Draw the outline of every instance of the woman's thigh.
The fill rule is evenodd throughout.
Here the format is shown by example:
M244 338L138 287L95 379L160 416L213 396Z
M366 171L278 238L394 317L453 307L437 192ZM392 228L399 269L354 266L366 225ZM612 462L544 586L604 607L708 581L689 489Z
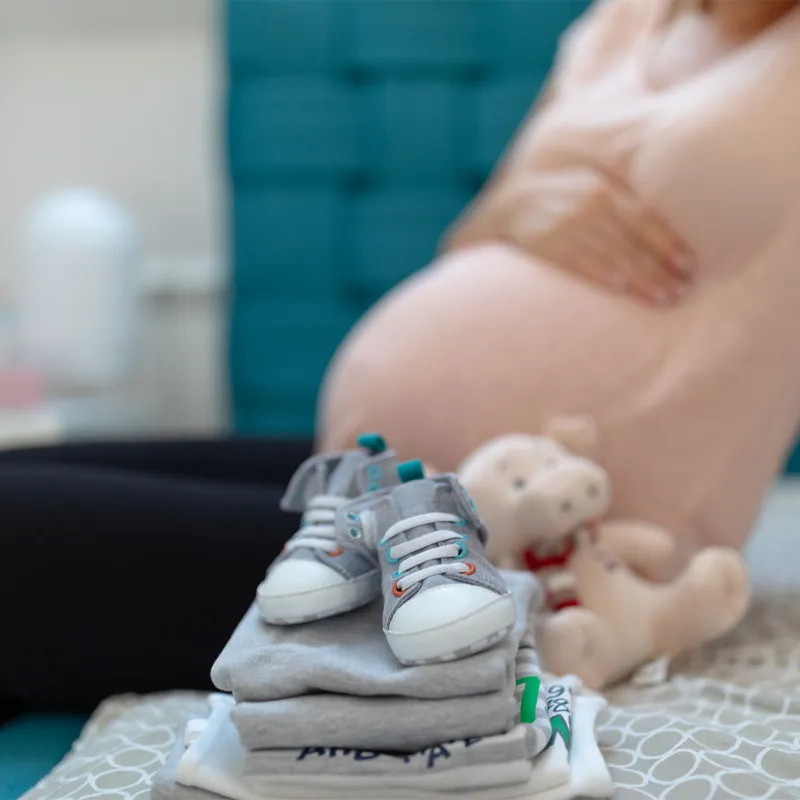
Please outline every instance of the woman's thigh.
M111 693L210 687L209 671L215 658L252 599L265 570L297 527L298 519L277 509L283 485L214 482L67 464L1 462L0 467L0 543L0 615L4 621L3 657L0 661L0 697L51 708L88 709Z
M276 438L223 437L203 439L74 443L0 451L0 467L10 464L29 465L37 464L80 465L165 475L207 479L231 483L274 484L286 484L296 469L312 452L312 440L303 438Z

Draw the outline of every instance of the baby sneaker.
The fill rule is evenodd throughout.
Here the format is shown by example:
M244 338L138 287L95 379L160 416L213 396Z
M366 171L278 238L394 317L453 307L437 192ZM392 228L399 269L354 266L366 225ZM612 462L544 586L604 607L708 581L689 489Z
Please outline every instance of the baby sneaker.
M400 662L409 665L453 660L487 649L503 638L513 627L516 615L514 601L500 574L488 560L484 548L488 534L469 496L453 474L426 478L419 461L399 465L397 471L402 483L375 496L358 499L340 508L337 513L337 531L341 547L364 553L377 552L381 570L384 601L383 628L389 645Z
M269 624L288 625L306 622L339 614L369 602L380 595L380 570L373 554L337 546L334 525L336 510L350 499L399 483L395 456L378 434L365 434L358 439L359 449L341 454L325 454L314 456L302 464L290 481L281 503L282 510L303 514L301 528L291 537L257 589L257 602L261 618Z

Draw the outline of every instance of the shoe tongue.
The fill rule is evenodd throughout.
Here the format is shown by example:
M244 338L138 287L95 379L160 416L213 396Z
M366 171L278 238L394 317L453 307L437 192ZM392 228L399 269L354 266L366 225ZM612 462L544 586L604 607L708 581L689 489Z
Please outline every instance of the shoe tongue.
M446 474L424 479L410 480L395 487L392 491L391 496L395 514L398 520L435 511L450 514L466 520L477 535L485 544L485 531L470 499L453 474ZM411 538L434 529L434 525L428 524L415 527L406 534L406 538Z
M446 485L439 480L429 479L422 479L408 482L397 486L392 493L392 498L399 517L404 518L437 510L450 510L439 508L442 492L446 490Z
M297 513L303 513L312 497L325 493L331 474L335 469L340 459L338 455L317 455L311 457L302 464L291 478L281 501L281 508L286 511Z
M368 454L358 451L351 451L344 454L335 469L331 472L326 489L326 494L344 498L355 498L361 493L359 488L357 479L361 469L369 458Z
M391 496L397 521L414 516L434 512L454 513L455 505L452 495L452 485L446 476L439 476L435 478L411 480L396 487ZM397 537L396 542L410 541L437 529L437 524L429 523L415 526ZM444 563L445 559L431 559L422 563L409 573Z

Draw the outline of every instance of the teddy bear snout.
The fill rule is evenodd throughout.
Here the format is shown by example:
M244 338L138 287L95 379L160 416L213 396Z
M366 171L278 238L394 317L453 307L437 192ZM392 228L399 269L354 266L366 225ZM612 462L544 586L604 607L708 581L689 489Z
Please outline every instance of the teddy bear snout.
M610 503L610 486L602 470L587 467L581 463L564 464L551 474L535 476L519 494L520 522L528 529L529 535L537 535L542 531L547 531L549 535L558 537L570 532L582 524L603 517L607 511Z

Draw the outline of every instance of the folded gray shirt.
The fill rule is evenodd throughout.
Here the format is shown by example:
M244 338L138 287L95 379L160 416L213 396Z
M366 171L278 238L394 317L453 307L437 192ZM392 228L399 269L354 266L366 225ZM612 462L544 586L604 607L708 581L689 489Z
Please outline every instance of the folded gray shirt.
M515 660L514 677L503 690L479 695L432 700L403 697L358 697L325 693L271 701L236 703L229 713L242 744L248 751L244 762L257 755L256 770L270 762L274 769L290 748L328 749L329 757L336 750L387 751L408 754L457 739L464 740L483 738L487 745L503 740L502 750L514 750L510 740L501 738L518 723L524 723L525 737L521 744L530 758L542 749L550 733L549 719L540 685L541 667L535 650L533 633L530 629L525 635ZM344 759L341 764L345 774L353 766ZM402 758L404 771L415 760ZM304 772L295 764L291 772Z
M504 734L438 743L419 751L407 753L385 752L378 749L365 749L307 746L297 749L250 749L244 754L243 773L255 779L266 779L274 775L402 775L427 773L433 770L443 770L528 760L532 759L546 747L551 737L552 728L546 702L547 692L540 682L540 665L532 650L521 650L517 660L516 725ZM433 702L459 703L469 711L470 700L454 701L400 701L406 703L422 703L429 708ZM389 727L405 727L406 718L393 721ZM385 713L380 713L380 719L385 725ZM399 731L393 730L392 735L396 737ZM375 698L363 701L375 703Z
M349 695L354 699L380 696L386 704L399 697L432 700L502 693L504 702L508 702L508 687L514 683L515 659L531 613L541 607L542 595L539 582L530 572L502 572L503 576L515 599L518 620L510 634L492 649L461 659L457 663L403 666L393 655L381 630L382 599L341 616L295 626L270 626L261 622L255 605L249 609L213 666L210 677L219 690L232 693L237 702L278 700L323 692L333 695ZM453 738L472 736L459 727ZM294 743L299 747L308 744L307 740ZM313 696L303 700L312 705ZM285 741L282 746L296 746Z

